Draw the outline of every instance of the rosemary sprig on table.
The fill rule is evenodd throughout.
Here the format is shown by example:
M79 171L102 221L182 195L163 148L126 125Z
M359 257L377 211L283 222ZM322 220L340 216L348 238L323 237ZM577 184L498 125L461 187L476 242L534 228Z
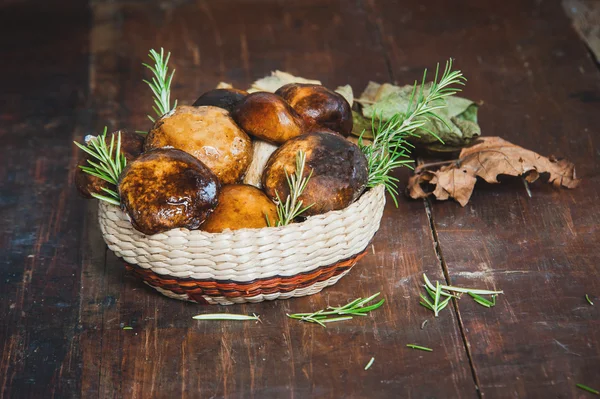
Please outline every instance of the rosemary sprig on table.
M157 50L151 49L148 56L154 61L154 65L143 63L144 66L151 70L154 76L152 77L151 81L145 80L143 81L148 84L154 95L154 100L155 106L152 107L158 118L169 112L177 106L177 99L171 108L170 93L170 88L175 69L169 75L168 68L168 64L171 53L169 51L165 59L163 47L158 54ZM149 115L148 117L153 123L156 119Z
M440 283L436 281L436 287L434 292L425 284L425 288L427 292L433 301L433 304L424 294L420 294L422 301L419 303L423 306L433 311L435 316L438 317L440 311L444 309L452 298L452 296L449 296L442 300L441 301L442 293Z
M289 194L284 203L281 199L278 192L276 190L277 204L277 210L278 220L275 226L284 226L290 224L295 219L308 209L314 205L313 204L303 207L303 201L299 199L306 187L313 173L312 169L307 177L303 177L306 160L306 154L302 151L298 151L296 155L296 169L294 174L290 175L286 173L286 178L289 188ZM271 223L267 215L265 214L267 225L271 228Z
M597 390L583 384L579 384L579 382L576 386L581 389L596 395L600 395L600 391Z
M435 317L438 317L440 311L444 309L452 298L459 299L461 294L467 294L473 298L477 303L488 308L496 305L496 296L503 293L503 291L497 291L459 287L439 284L439 282L434 286L425 274L422 275L425 283L424 287L431 300L425 294L420 294L421 299L420 304L426 308L434 312ZM481 296L482 295L491 295L491 301Z
M588 294L585 294L586 301L592 306L594 306L594 304L592 300L590 298Z
M220 314L202 314L191 317L196 320L231 320L246 321L250 320L261 321L259 316L255 314L251 315L246 315L226 313Z
M74 143L93 158L88 160L89 166L79 166L83 171L91 175L99 178L117 187L119 176L125 167L127 162L125 157L121 150L121 132L119 131L117 135L117 141L115 146L115 136L111 135L110 145L106 144L107 127L105 127L103 132L100 136L93 138L87 142L87 145L83 145L77 142ZM117 192L109 188L101 187L107 196L95 193L90 194L95 198L102 200L114 205L120 206L120 198Z
M421 346L413 344L407 344L406 346L412 349L414 349L431 352L433 351L433 349L426 347Z
M464 85L466 79L460 71L452 71L452 58L446 62L444 70L438 82L439 70L439 64L437 65L434 79L426 94L426 83L427 69L424 72L421 84L414 83L407 110L403 113L399 112L384 123L375 113L372 118L372 126L373 138L371 144L365 144L363 139L364 131L359 138L358 145L366 156L368 161L369 177L367 187L374 187L380 184L384 185L397 206L398 186L398 179L390 176L390 172L398 167L405 166L411 167L409 158L411 144L405 140L411 136L418 136L415 130L420 129L432 135L444 143L434 132L425 126L431 119L437 119L446 125L446 122L433 112L446 106L445 98L453 95L460 91L455 85Z
M386 299L382 299L377 303L370 305L366 305L376 298L381 293L377 293L367 298L358 298L343 306L334 307L330 306L326 309L311 313L306 313L286 314L290 318L311 323L315 323L325 327L325 323L334 322L352 319L355 316L365 316L370 312L382 306Z
M471 292L469 292L469 294L475 301L477 303L485 307L489 308L495 306L496 302L496 295L491 295L491 301L481 296Z
M374 362L375 358L373 357L372 357L365 367L364 370L368 370L372 365Z

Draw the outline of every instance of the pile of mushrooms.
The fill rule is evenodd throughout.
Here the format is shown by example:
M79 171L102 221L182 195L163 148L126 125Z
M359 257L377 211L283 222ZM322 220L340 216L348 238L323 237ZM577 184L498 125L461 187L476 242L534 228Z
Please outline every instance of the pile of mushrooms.
M182 105L158 119L146 136L121 130L122 150L128 163L120 176L117 187L109 187L108 183L77 169L76 186L83 195L90 198L92 193L102 193L102 187L118 190L123 211L129 216L134 227L142 233L150 235L176 228L199 229L214 233L237 229L267 227L267 218L273 226L277 221L277 196L283 200L289 195L288 175L296 173L296 153L303 151L306 157L304 176L311 174L307 185L300 198L305 205L313 204L301 217L305 217L345 208L361 195L367 184L367 159L358 146L346 139L352 129L352 113L350 104L343 96L318 84L290 83L281 87L275 92L247 92L234 89L214 89L204 94L191 106ZM85 157L80 164L88 162Z

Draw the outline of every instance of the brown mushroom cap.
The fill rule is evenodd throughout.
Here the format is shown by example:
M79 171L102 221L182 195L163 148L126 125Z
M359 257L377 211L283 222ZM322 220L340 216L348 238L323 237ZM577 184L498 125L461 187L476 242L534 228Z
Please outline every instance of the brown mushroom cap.
M184 151L194 156L211 169L224 184L236 183L241 180L252 159L252 142L248 135L237 126L226 110L212 106L179 106L172 112L167 114L157 121L147 137L145 145L146 150L170 146Z
M272 227L278 221L276 205L260 190L252 186L240 184L238 185L227 185L222 187L218 199L218 204L214 211L199 228L205 231L215 233L221 232L227 229L233 230L245 228L259 228L268 227L266 220L266 214Z
M134 228L145 234L151 235L175 228L197 229L216 206L220 185L217 178L208 167L191 155L183 151L175 149L156 149L143 154L136 159L127 166L121 176L118 187L122 207L130 217Z
M83 197L91 199L93 193L107 195L101 188L106 188L116 190L115 187L106 181L83 171L79 166L90 166L87 160L98 161L92 158L87 152L84 157L79 160L75 174L75 185L79 192ZM139 134L125 130L118 130L107 135L105 139L106 145L110 147L111 137L114 136L114 144L116 147L119 131L121 134L121 151L129 162L136 158L142 152L145 138Z
M279 88L276 93L289 103L292 108L307 121L308 125L319 125L346 136L352 132L353 122L351 107L347 100L341 95L321 85L296 83L290 83Z
M219 107L231 112L236 105L248 95L246 91L230 88L226 89L213 89L203 94L194 102L193 106L214 106Z
M289 187L285 176L295 173L296 165L296 155L300 150L306 153L306 163L303 176L307 177L312 169L312 175L303 193L300 197L304 206L314 204L302 215L309 216L345 208L358 198L365 188L368 180L367 159L358 146L348 141L337 133L315 131L290 140L273 153L266 166L262 179L262 184L266 194L274 200L278 192L283 201L289 194Z
M305 133L306 129L305 121L281 97L272 93L262 92L257 92L249 95L242 100L233 110L232 115L235 120L241 128L251 135L258 138L272 143L279 144L299 135Z

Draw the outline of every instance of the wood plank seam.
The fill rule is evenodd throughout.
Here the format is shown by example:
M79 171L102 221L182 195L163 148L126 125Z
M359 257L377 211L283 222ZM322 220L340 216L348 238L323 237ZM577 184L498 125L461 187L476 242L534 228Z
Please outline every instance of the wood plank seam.
M425 209L430 226L435 252L443 272L447 285L452 285L448 270L448 267L443 256L441 245L438 236L433 215L433 209L430 199L427 198L423 200ZM465 329L460 312L457 299L453 299L452 302L453 306L463 342L464 347L467 355L477 394L481 398L483 397L480 388L479 390L480 384L477 374L472 353L469 347Z
M450 284L447 266L444 261L434 222L430 201L426 198L423 202L433 242L433 248L447 283ZM479 398L483 398L479 387L479 382L471 352L470 352L464 328L456 300L452 300L461 336L468 360L476 391ZM396 83L395 75L392 66L392 62L386 50L383 38L383 28L378 17L376 16L374 25L377 39L377 43L381 48L385 63L388 69L389 77L391 82Z

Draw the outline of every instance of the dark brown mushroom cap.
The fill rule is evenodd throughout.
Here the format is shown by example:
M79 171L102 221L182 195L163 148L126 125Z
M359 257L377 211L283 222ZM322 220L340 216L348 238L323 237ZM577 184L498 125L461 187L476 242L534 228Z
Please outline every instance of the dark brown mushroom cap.
M309 216L345 208L358 198L365 188L368 180L367 159L358 146L336 133L315 131L290 140L281 146L270 158L267 164L262 177L262 184L266 194L274 200L278 192L283 201L290 194L286 176L295 173L296 163L296 154L300 151L304 151L306 155L306 163L303 176L308 176L312 169L313 173L301 197L304 206L315 204L302 215Z
M353 122L351 107L347 100L341 95L323 86L314 84L290 83L279 88L275 93L282 97L301 116L306 120L309 125L315 125L322 126L346 136L352 132Z
M224 184L238 183L244 175L252 159L252 143L250 137L235 123L226 110L212 106L178 106L175 110L159 119L147 136L145 144L145 150L167 147L171 147L182 150L194 156L211 169Z
M75 174L75 185L81 195L86 198L92 199L92 193L106 195L102 188L106 188L116 190L115 187L104 180L84 172L79 166L90 166L87 160L98 161L92 158L89 154L85 153L85 155L79 160ZM139 134L125 130L118 130L107 135L105 139L107 146L110 146L111 137L114 136L114 142L116 146L119 131L121 134L121 151L129 162L136 158L142 152L145 138Z
M260 139L276 144L280 144L290 139L298 136L306 132L306 124L302 117L279 96L272 93L262 92L257 92L249 95L242 100L234 109L232 113L233 118L241 128L249 134Z
M213 89L201 95L193 104L193 106L215 106L231 112L236 105L248 95L246 91L230 88L232 89Z
M227 185L222 187L218 199L218 204L213 213L210 214L206 220L199 228L207 232L218 233L227 229L234 230L245 228L259 228L268 227L266 220L266 215L268 216L271 226L275 226L278 219L277 214L277 207L262 191L253 186L241 184Z
M175 149L157 149L145 153L129 164L121 175L118 188L122 207L129 216L134 227L142 233L150 235L166 231L175 228L197 229L217 205L220 185L216 176L208 167L191 155L183 151Z

